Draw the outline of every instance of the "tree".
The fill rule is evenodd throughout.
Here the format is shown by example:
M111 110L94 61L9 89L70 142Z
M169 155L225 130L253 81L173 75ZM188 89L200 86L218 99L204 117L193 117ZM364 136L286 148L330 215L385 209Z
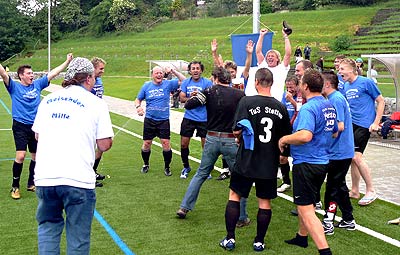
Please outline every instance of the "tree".
M109 12L112 6L112 0L104 0L99 4L91 9L89 17L89 29L94 35L99 36L106 32L110 32L115 30L115 26L114 26L111 18Z
M70 32L74 31L88 24L88 20L87 16L83 15L83 11L81 10L79 0L64 0L54 9L52 21L56 23L54 24L58 24L58 30L61 32Z
M0 61L4 61L13 55L20 52L25 49L27 44L32 43L33 39L33 33L31 28L29 24L30 17L19 12L17 8L17 4L18 4L16 0L0 0L0 5L2 9L0 13L0 19L2 22L2 26L0 26Z
M121 30L128 21L136 14L137 14L138 10L135 3L133 1L127 0L114 0L110 9L110 10L109 14L113 24L116 28L117 30Z

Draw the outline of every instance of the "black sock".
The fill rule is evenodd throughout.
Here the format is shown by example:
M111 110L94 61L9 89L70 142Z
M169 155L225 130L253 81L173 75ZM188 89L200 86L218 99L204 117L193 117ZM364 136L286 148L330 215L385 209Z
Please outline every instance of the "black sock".
M223 157L222 160L222 164L223 168L229 168L229 166L227 162Z
M282 175L283 183L290 185L291 185L290 174L289 176L290 171L290 167L289 163L285 163L287 164L280 164L280 167Z
M296 232L296 237L292 239L288 240L285 240L286 243L299 246L304 248L308 247L308 236L302 236L297 233Z
M164 160L165 168L169 168L169 166L172 160L172 151L171 149L167 151L163 151L163 156Z
M189 148L181 148L181 157L184 168L189 168L189 158L188 160L189 154Z
M144 165L149 165L149 161L151 150L148 150L146 151L142 149L141 152L142 158L144 162Z
M96 173L97 171L97 169L101 159L101 157L97 159L96 158L93 166L93 169Z
M320 255L332 255L332 253L329 247L327 248L326 248L318 250Z
M239 218L240 214L240 202L229 200L226 206L225 215L225 220L227 235L227 239L235 238L235 232L236 224Z
M20 177L22 172L23 164L24 163L18 163L14 161L12 171L13 169L13 176L12 187L16 187L19 188L20 186Z
M34 171L36 163L36 161L32 160L31 161L29 167L29 174L28 181L28 185L34 185Z
M264 239L270 223L272 215L272 210L270 209L263 209L259 208L258 210L257 219L257 235L255 239L255 242L259 242L264 243Z

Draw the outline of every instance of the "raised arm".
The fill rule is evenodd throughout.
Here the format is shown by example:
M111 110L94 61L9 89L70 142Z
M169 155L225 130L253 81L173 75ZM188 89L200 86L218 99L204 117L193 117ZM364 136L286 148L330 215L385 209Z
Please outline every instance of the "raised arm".
M3 80L5 85L8 86L9 86L9 76L3 66L0 63L0 76L1 76Z
M187 78L181 73L174 69L170 67L165 67L165 71L166 73L171 72L180 80L178 81L182 81Z
M64 63L63 63L52 70L48 73L47 77L49 82L53 79L61 72L65 69L66 69L69 64L72 60L73 58L73 54L71 53L70 52L67 56L67 58Z
M256 47L256 51L257 63L260 64L261 64L265 57L264 56L262 52L262 49L264 37L268 32L268 29L264 28L260 30L260 34L258 39Z
M218 48L218 44L216 39L213 39L211 43L211 49L214 62L214 66L221 67L223 66L223 60L221 55L218 55L217 50Z
M252 55L254 48L254 42L252 40L248 40L248 42L246 46L246 57L245 66L242 74L245 79L248 79L249 77L249 73L251 65L252 59Z
M285 48L285 54L283 59L283 63L285 67L289 66L290 62L291 54L291 46L290 42L289 37L284 31L285 30L282 30L283 38L284 38Z

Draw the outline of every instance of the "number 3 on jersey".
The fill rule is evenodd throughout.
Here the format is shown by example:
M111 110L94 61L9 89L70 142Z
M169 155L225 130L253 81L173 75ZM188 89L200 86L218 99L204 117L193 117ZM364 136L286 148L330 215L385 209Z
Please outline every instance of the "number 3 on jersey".
M265 134L261 135L259 135L259 138L260 142L265 143L271 142L270 141L272 136L271 132L272 126L273 128L273 123L272 119L267 117L263 117L260 122L262 126L263 124L264 126L264 130Z

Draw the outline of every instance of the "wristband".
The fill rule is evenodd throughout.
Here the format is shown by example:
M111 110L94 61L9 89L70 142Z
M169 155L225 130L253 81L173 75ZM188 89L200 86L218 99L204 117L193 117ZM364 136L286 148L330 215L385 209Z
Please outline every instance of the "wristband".
M141 105L137 105L136 108L137 110L140 106L141 108Z

